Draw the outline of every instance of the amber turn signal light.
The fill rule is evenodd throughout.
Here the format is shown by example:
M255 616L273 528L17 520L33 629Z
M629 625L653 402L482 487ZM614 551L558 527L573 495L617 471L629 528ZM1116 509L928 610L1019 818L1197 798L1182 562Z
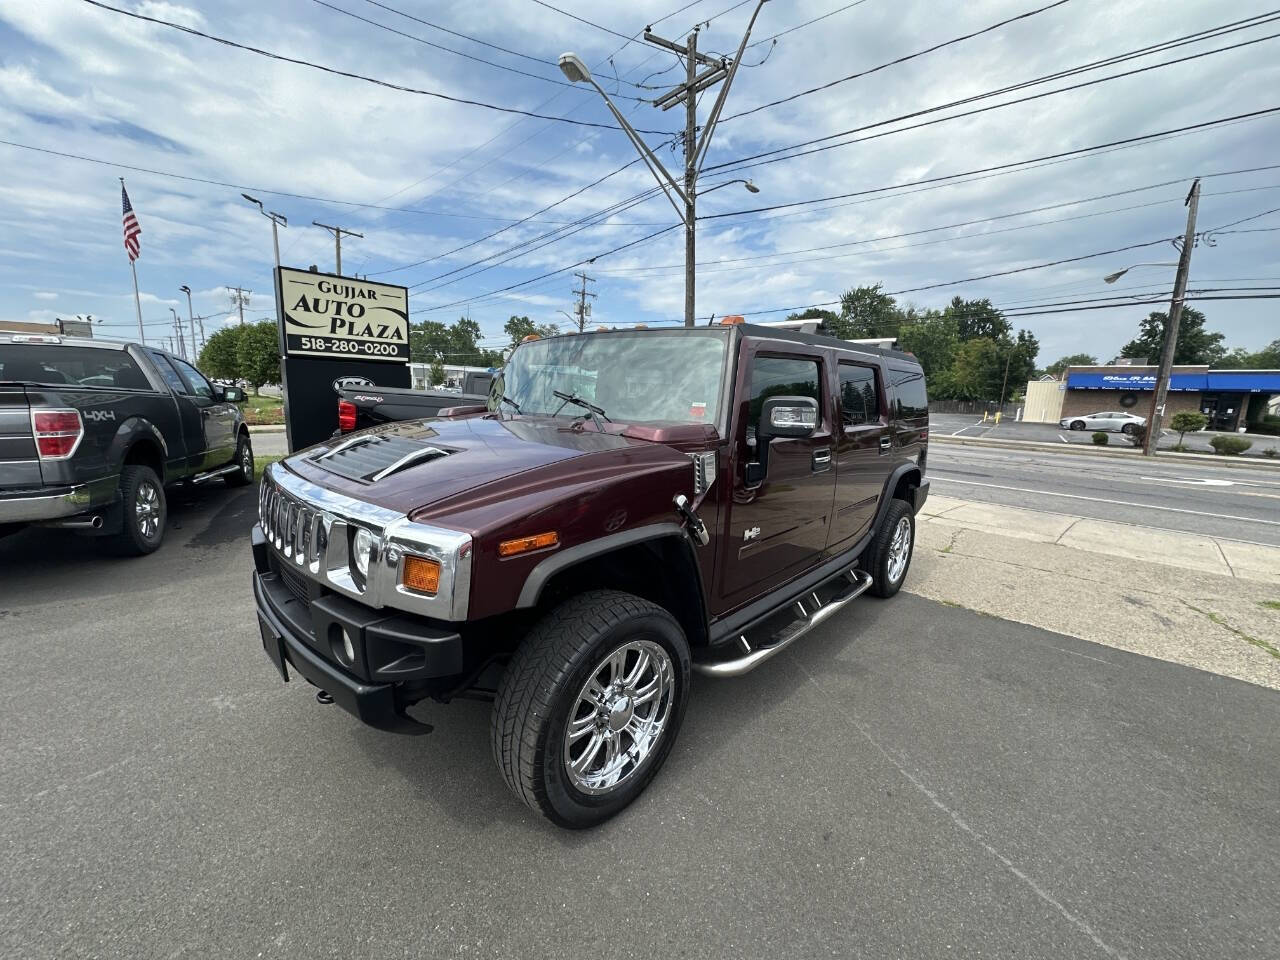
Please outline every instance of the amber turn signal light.
M408 589L422 594L435 595L438 591L441 567L437 560L408 555L404 558L402 577L402 583Z
M503 557L509 557L535 550L558 546L558 534L554 532L548 532L535 535L501 542L498 547L498 556Z

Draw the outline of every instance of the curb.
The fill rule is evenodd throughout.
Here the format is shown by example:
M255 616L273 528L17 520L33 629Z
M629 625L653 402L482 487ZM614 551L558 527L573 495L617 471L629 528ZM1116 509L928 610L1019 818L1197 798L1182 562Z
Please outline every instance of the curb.
M1122 450L1076 444L1054 444L1046 442L1013 440L998 438L958 437L934 434L929 437L929 442L967 446L1063 453L1081 456L1107 457L1125 459L1142 459L1143 455L1138 450ZM1195 454L1161 451L1156 459L1167 462L1183 462L1252 470L1275 471L1280 470L1280 461L1268 461L1237 456L1223 456L1211 454Z
M250 425L249 430L251 435L256 434L261 434L284 433L287 428L283 425Z

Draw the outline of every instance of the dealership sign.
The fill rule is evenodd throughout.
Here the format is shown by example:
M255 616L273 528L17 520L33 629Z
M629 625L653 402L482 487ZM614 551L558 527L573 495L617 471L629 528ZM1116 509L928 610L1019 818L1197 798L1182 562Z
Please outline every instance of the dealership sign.
M279 291L283 325L284 355L360 359L404 363L409 360L408 291L403 287L281 267L279 271Z
M408 290L402 287L310 271L279 267L275 276L287 440L290 452L327 440L337 431L337 392L344 388L374 389L407 388L411 385L409 358Z

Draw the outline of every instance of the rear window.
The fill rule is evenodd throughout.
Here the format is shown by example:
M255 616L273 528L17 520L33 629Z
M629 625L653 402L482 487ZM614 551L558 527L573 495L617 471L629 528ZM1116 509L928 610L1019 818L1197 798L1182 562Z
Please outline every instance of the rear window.
M0 343L0 381L34 382L44 384L115 388L120 389L151 389L150 383L131 357L123 350L53 345Z
M896 416L900 419L909 419L928 418L928 404L925 380L922 370L918 369L892 369L891 376Z

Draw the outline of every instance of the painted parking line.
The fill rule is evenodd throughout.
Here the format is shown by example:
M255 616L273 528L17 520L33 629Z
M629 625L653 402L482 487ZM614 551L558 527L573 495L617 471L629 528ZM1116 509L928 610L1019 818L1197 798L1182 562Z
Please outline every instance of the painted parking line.
M1209 513L1199 510L1179 508L1151 504L1117 500L1035 489L1001 485L940 476L931 472L930 479L935 482L954 483L1046 496L1078 500L1113 505L1118 505L1211 518L1231 520L1275 526L1280 526L1280 521L1269 520L1247 517Z
M957 436L961 434L966 430L983 425L984 421L977 421L979 422L965 426L949 435L953 436Z

